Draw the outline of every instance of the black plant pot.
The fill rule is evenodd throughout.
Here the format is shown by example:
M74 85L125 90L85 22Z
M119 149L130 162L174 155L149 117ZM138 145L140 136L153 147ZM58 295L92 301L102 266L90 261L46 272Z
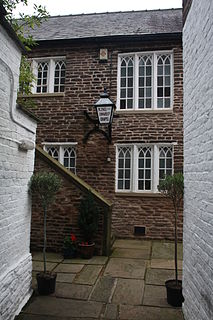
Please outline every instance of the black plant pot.
M167 300L168 304L169 304L175 307L181 307L183 302L184 302L184 298L182 294L182 281L180 280L179 279L177 285L175 280L169 280L165 282L165 284L167 292Z
M77 250L76 250L69 248L64 248L63 251L63 255L64 259L67 259L76 258L77 254Z
M56 273L52 273L46 272L47 273L41 272L36 274L37 283L38 287L38 291L40 295L47 295L51 294L55 292L56 279L57 275Z

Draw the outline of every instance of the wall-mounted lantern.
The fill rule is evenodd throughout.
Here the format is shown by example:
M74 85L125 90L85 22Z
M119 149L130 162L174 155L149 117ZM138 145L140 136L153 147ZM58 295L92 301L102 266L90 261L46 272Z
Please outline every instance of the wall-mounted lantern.
M113 113L115 108L115 104L109 99L109 96L106 90L106 88L104 88L104 92L100 95L100 99L94 104L95 110L96 108L97 118L99 119L92 119L87 112L88 111L84 111L85 115L86 115L87 119L95 125L94 128L87 133L84 138L84 142L85 144L90 135L96 132L100 132L101 133L106 137L110 144L111 142L111 127L113 119ZM107 125L107 132L102 129L100 129L100 125Z

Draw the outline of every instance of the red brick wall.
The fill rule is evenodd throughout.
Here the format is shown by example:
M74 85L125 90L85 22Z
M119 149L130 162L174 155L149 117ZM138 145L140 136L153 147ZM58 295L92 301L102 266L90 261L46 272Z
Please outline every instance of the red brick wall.
M70 235L71 232L75 234L78 242L83 241L82 235L78 227L78 220L79 208L81 199L86 195L67 179L50 166L42 159L37 155L35 165L35 172L44 171L53 172L58 175L62 182L62 186L56 196L55 201L48 209L47 214L47 251L62 252L64 237ZM35 196L32 200L32 212L31 235L31 250L42 251L43 245L43 210ZM94 239L96 244L95 249L97 254L101 255L103 246L104 226L103 209L97 204L100 213L99 216L99 224L97 233Z
M141 225L146 227L146 238L173 239L172 218L172 209L167 200L160 196L149 197L142 195L132 197L115 194L115 143L126 142L177 141L178 145L174 147L175 160L174 167L176 171L183 168L183 131L182 127L183 113L182 107L183 95L182 83L183 79L182 60L182 49L180 41L167 42L163 41L158 42L152 41L147 42L139 41L112 44L108 43L99 44L87 43L83 46L75 44L51 47L37 46L30 55L39 57L55 55L65 55L67 66L65 95L61 97L36 97L37 108L34 112L44 121L38 125L37 136L37 143L40 144L45 141L54 142L77 142L77 174L109 200L113 203L112 222L112 227L116 236L134 237L133 230L135 225ZM164 113L149 113L143 112L119 113L119 118L114 118L112 128L112 144L108 145L107 141L102 135L98 134L91 136L87 143L83 145L83 137L92 127L84 117L83 111L88 110L92 114L93 104L98 98L104 87L111 88L110 98L116 102L117 86L117 61L118 53L126 52L156 50L170 50L174 49L174 106L172 112ZM99 49L101 48L108 48L111 58L105 63L99 63ZM182 216L179 223L179 234L181 237L182 227ZM111 157L111 162L106 162L107 156Z

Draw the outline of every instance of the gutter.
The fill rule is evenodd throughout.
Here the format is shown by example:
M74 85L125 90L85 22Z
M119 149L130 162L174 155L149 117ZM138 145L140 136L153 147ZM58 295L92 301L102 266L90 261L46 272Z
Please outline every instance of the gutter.
M13 107L13 102L14 84L14 77L12 71L8 65L0 58L0 63L4 66L8 73L10 77L11 86L9 99L10 115L11 118L14 123L15 123L29 132L33 134L36 134L36 130L33 131L32 129L22 124L22 122L17 119L16 120L15 111ZM16 104L15 105L16 107Z
M168 40L177 40L181 41L182 39L182 32L175 32L173 33L165 33L151 34L147 34L133 35L135 34L127 35L120 35L100 36L76 38L66 39L56 39L50 40L44 39L40 40L35 38L35 40L40 46L50 44L48 45L54 44L58 44L62 42L64 43L62 44L73 43L92 42L101 43L106 42L108 41L112 43L115 42L122 42L125 40L131 42L139 41Z

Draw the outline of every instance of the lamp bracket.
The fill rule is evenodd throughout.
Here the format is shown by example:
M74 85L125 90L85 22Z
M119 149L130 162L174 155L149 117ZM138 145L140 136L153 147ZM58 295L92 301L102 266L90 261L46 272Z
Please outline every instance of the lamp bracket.
M84 114L86 116L87 120L94 124L98 125L98 120L97 119L93 119L88 113L85 109Z
M111 143L111 124L108 125L107 132L101 129L100 129L98 120L91 118L87 111L84 111L84 115L86 116L87 120L94 124L94 128L92 129L84 136L83 141L85 144L91 135L97 132L98 132L104 135L104 137L109 141L107 142Z

